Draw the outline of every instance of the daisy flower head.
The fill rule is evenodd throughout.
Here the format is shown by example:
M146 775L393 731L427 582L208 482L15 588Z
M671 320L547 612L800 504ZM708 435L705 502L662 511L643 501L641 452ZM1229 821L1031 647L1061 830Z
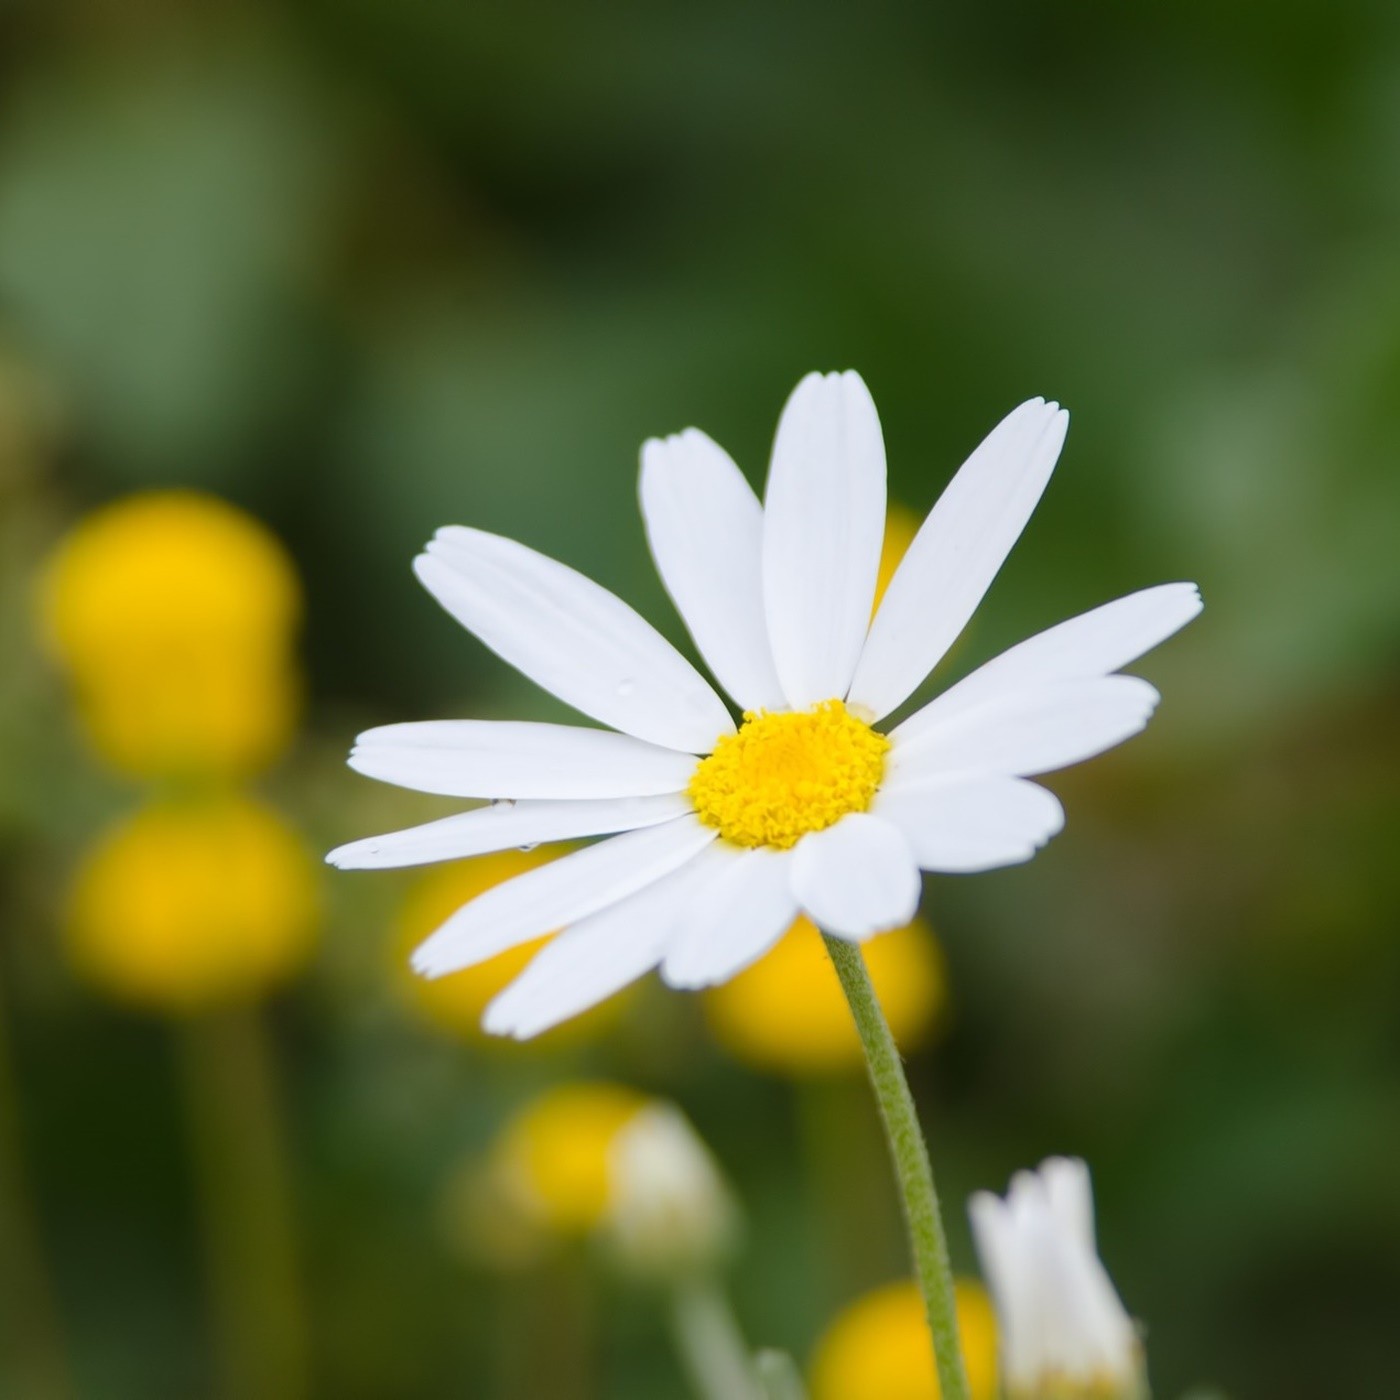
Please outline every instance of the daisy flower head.
M607 837L484 893L451 916L413 955L417 971L437 977L562 929L485 1012L486 1030L525 1039L577 1013L655 968L673 988L696 988L724 981L765 953L802 913L826 933L855 941L909 923L920 899L920 871L975 872L1026 860L1064 824L1058 799L1028 779L1100 753L1143 728L1159 697L1146 681L1114 673L1194 618L1202 605L1193 584L1168 584L1131 595L1050 629L996 657L889 730L882 726L952 646L1011 549L1046 485L1064 440L1068 416L1056 404L1033 398L1009 414L967 459L916 534L873 613L886 518L886 459L877 411L861 377L852 372L804 377L782 411L762 503L727 453L696 428L643 446L641 508L654 563L700 654L742 718L673 646L620 599L567 566L503 537L461 526L441 528L414 565L420 580L451 615L508 663L602 727L463 720L388 725L360 735L349 762L359 773L418 790L491 803L456 816L338 848L328 858L341 868L385 868L452 859L530 844Z

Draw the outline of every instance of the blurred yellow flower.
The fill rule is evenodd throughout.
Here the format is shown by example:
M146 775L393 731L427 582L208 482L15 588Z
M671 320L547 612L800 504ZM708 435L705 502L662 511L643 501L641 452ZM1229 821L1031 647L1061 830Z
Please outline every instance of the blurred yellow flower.
M812 1400L937 1400L941 1393L935 1370L922 1298L912 1281L885 1286L862 1297L837 1316L818 1343L812 1366ZM997 1389L997 1335L994 1311L985 1290L973 1280L958 1280L955 1289L958 1324L972 1400L995 1400Z
M860 1070L864 1063L862 1049L841 987L817 929L801 916L776 946L747 970L704 994L705 1015L716 1037L736 1057L758 1069L801 1076ZM862 946L873 983L897 1043L907 1053L926 1041L946 1004L946 976L941 950L927 925L916 919L912 924L867 940Z
M612 1153L619 1133L649 1102L644 1095L624 1086L603 1082L580 1082L553 1087L532 1101L506 1125L493 1150L495 1178L527 1218L558 1235L581 1236L590 1233L603 1222L612 1200Z
M876 611L892 578L923 522L922 518L902 505L892 501L888 503L872 613Z
M189 1012L257 996L299 971L311 949L318 913L317 870L297 834L272 809L242 796L219 796L189 801L156 800L129 816L100 838L77 873L69 912L68 944L75 967L95 986L120 1001L168 1012Z
M73 678L83 722L96 749L108 763L135 776L228 775L254 772L274 759L291 735L300 692L290 648L301 609L300 587L292 564L281 544L257 520L224 501L192 492L174 491L134 495L98 510L77 525L56 549L40 582L41 625L48 645Z
M551 935L516 947L471 967L432 980L413 973L408 954L462 905L492 887L557 858L558 846L528 850L513 849L433 868L414 881L401 906L394 943L394 964L405 1000L436 1027L475 1043L499 1046L504 1042L483 1032L481 1022L487 1004L520 974ZM550 1049L581 1041L604 1032L614 1024L628 994L626 990L540 1037L539 1043Z

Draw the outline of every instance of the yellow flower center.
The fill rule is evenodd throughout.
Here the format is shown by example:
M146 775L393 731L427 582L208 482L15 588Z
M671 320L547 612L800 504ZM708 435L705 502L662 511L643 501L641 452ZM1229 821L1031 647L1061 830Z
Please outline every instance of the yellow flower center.
M802 712L746 712L739 732L720 738L711 754L699 762L687 790L701 821L735 845L789 849L805 834L825 829L849 813L867 811L881 781L890 741L848 711L841 699L831 699Z

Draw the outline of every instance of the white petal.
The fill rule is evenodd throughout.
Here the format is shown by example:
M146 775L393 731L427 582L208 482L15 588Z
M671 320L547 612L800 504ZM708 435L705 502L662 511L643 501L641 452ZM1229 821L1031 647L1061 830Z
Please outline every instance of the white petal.
M900 726L900 734L909 740L941 721L992 696L1062 680L1089 679L1117 671L1165 640L1200 613L1203 604L1194 583L1172 583L1141 590L1051 627L1002 653L945 691Z
M1049 1207L1061 1227L1086 1254L1093 1255L1096 1251L1093 1197L1088 1165L1081 1159L1057 1157L1048 1159L1041 1164L1039 1171Z
M456 525L440 530L414 565L419 578L451 615L512 666L574 708L625 733L671 748L699 754L708 752L719 735L734 731L732 719L720 698L679 652L623 601L576 571L512 540Z
M825 932L860 940L879 932L906 924L913 918L921 894L918 868L903 834L896 827L870 814L852 813L825 830L804 836L794 849L792 868L793 891L804 912Z
M683 793L592 801L506 801L381 836L370 837L341 846L328 854L327 863L342 869L379 869L404 867L475 856L509 849L638 829L673 820L693 810Z
M489 1033L529 1038L585 1010L654 968L662 957L674 924L698 878L697 861L693 861L627 898L568 928L537 954L525 971L488 1006L482 1025Z
M711 850L725 858L698 889L682 914L662 970L663 979L672 987L690 989L724 982L763 954L782 937L799 912L791 886L791 852L762 848L740 851L718 842Z
M1009 1388L1034 1392L1052 1381L1090 1389L1093 1382L1115 1391L1132 1389L1138 1366L1137 1335L1094 1249L1091 1191L1083 1162L1051 1158L1036 1172L1017 1172L1004 1202L982 1192L968 1204L977 1250L995 1298L1005 1379Z
M412 957L413 968L425 976L438 976L479 963L507 949L586 918L618 902L688 862L717 836L691 816L653 827L630 832L573 853L493 887L466 904L421 945Z
M1114 675L1086 681L1067 681L983 702L907 741L900 727L894 733L895 745L888 758L887 783L921 782L940 773L977 771L1026 776L1053 771L1098 754L1142 730L1160 698L1153 687L1137 677Z
M716 678L745 711L787 707L773 664L762 606L762 508L751 487L727 453L702 432L690 428L679 435L647 441L642 450L640 497L650 548L660 576L700 652Z
M967 874L1025 861L1064 825L1063 809L1054 794L1023 779L991 774L960 774L919 784L892 778L876 797L870 812L901 829L921 870Z
M852 681L849 700L882 718L906 699L940 660L966 625L1021 533L1044 490L1064 442L1069 416L1055 404L1034 398L1011 412L983 441L950 482L913 541L884 594Z
M508 798L589 799L656 795L684 791L695 769L695 757L609 731L576 726L527 722L462 720L395 724L372 729L359 735L348 764L361 774L411 789L446 796L487 799Z
M763 600L777 673L790 706L798 709L846 694L869 624L882 544L886 494L885 452L876 409L862 380L854 372L804 377L787 403L777 430L765 500L763 551Z
M1040 1290L1032 1241L1024 1229L1019 1229L1006 1203L990 1192L979 1191L969 1199L968 1210L975 1245L984 1278L993 1295L998 1325L1000 1358L1006 1382L1028 1388L1038 1383L1042 1356Z

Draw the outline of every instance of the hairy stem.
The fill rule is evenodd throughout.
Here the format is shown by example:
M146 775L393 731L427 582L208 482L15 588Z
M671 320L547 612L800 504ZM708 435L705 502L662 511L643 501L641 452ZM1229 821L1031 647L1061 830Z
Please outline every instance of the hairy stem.
M875 993L859 946L846 940L825 935L826 946L845 992L864 1050L872 1084L883 1121L899 1185L916 1279L924 1300L943 1400L969 1400L969 1389L959 1342L951 1267L931 1166L902 1062Z

